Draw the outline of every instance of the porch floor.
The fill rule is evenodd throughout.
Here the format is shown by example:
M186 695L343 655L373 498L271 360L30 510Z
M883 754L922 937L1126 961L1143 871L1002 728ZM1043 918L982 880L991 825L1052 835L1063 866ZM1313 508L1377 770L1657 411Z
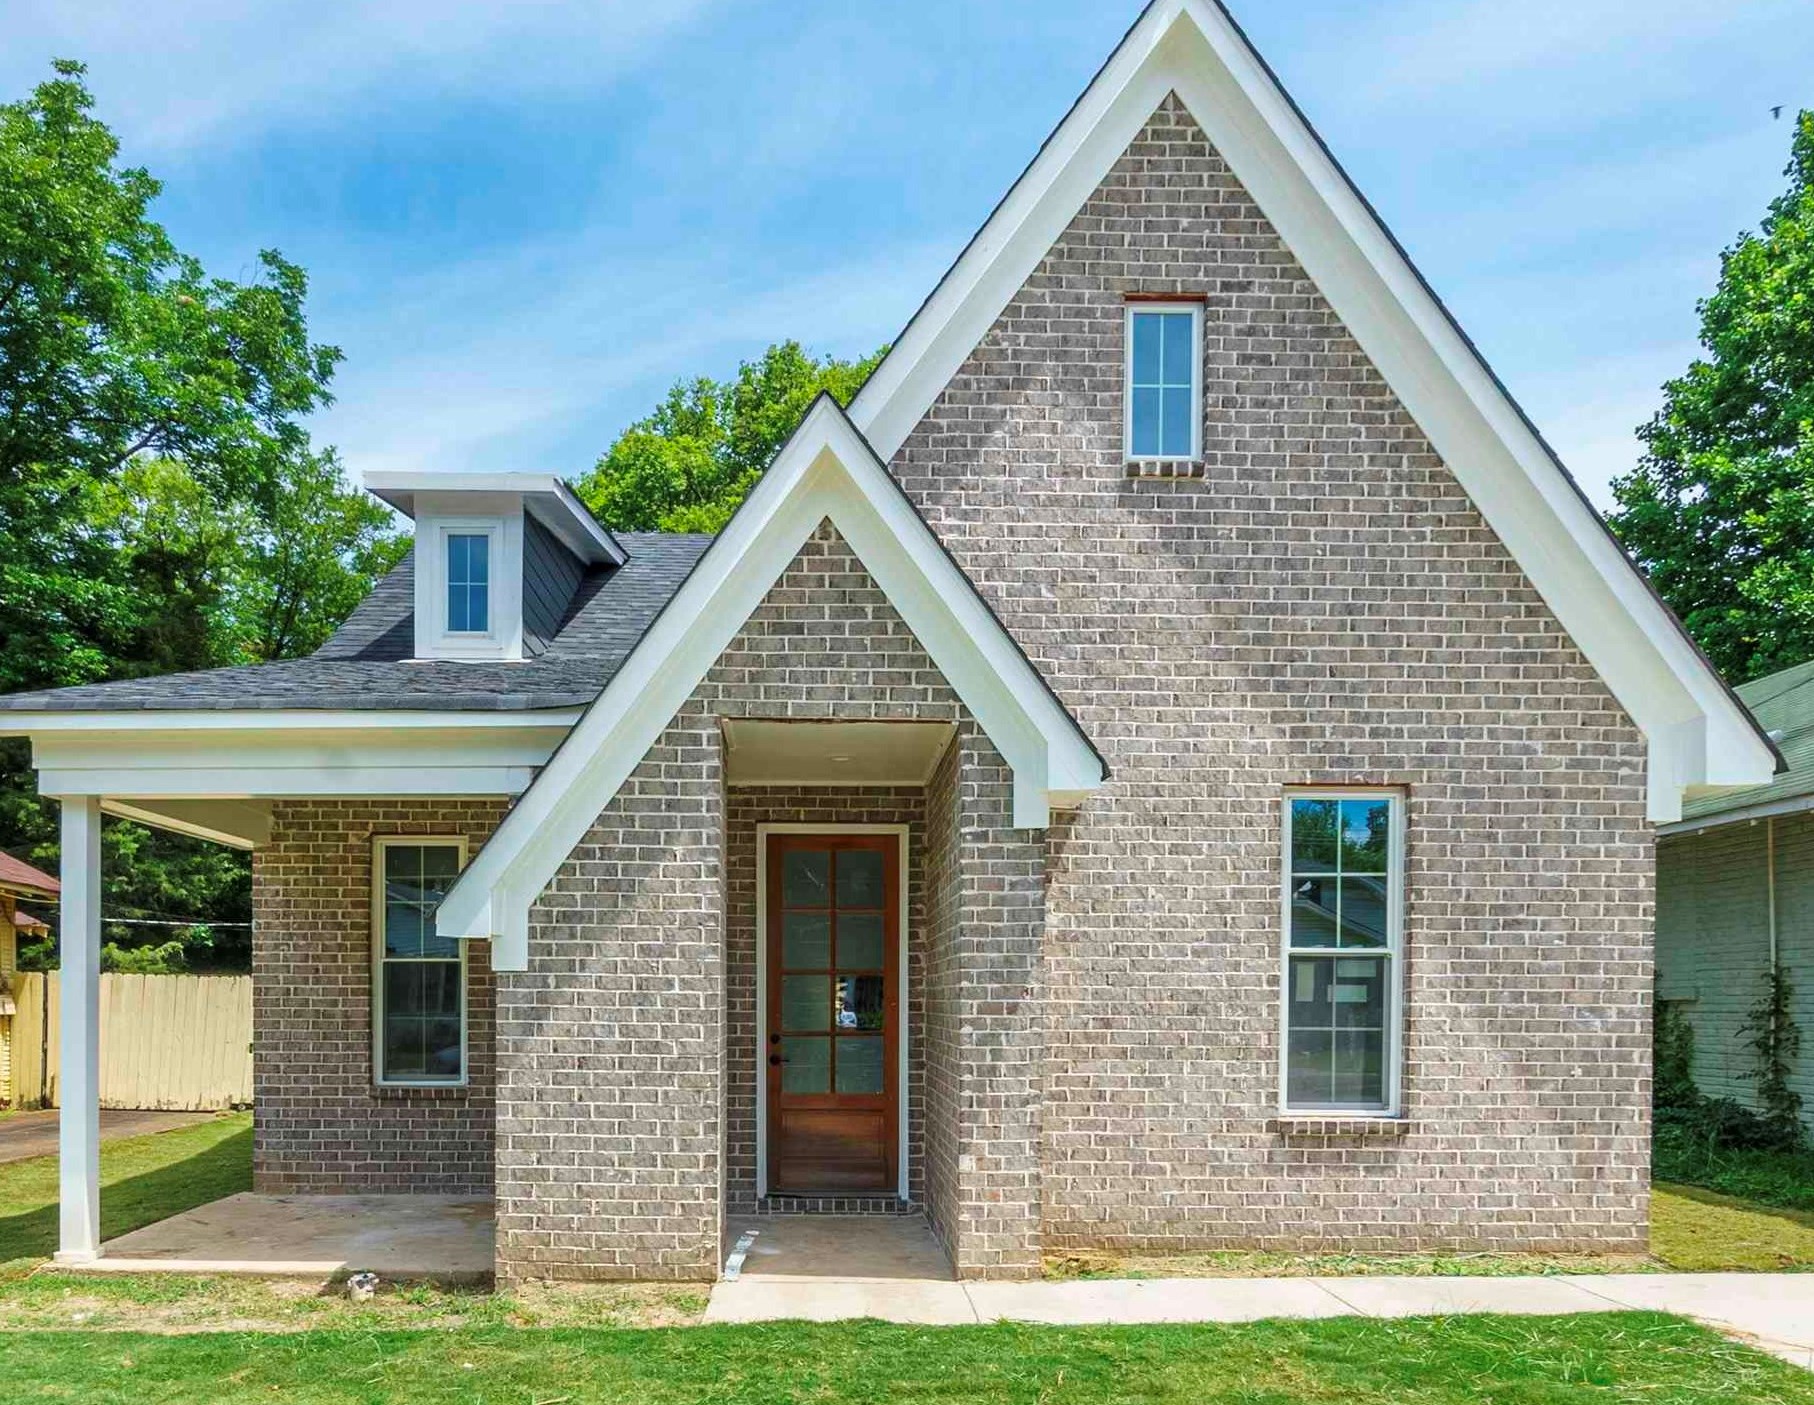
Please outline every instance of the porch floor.
M924 1217L918 1214L850 1216L805 1214L776 1216L728 1216L724 1224L725 1277L732 1277L736 1251L741 1243L745 1251L734 1275L739 1278L787 1278L838 1281L956 1281L952 1265Z
M80 1268L95 1272L171 1272L328 1277L344 1272L370 1271L387 1278L474 1281L493 1273L493 1204L489 1199L443 1196L318 1196L239 1193L106 1241L101 1258Z

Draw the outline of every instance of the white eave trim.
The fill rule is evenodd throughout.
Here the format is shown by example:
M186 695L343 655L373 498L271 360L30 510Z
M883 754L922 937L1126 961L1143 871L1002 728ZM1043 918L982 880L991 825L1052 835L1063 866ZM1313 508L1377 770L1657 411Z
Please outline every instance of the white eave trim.
M1176 93L1272 223L1649 743L1649 815L1658 823L1677 819L1688 788L1752 786L1771 780L1778 759L1763 736L1608 534L1590 506L1343 173L1225 11L1207 0L1154 0L992 216L914 318L850 407L852 420L881 457L890 461L1032 271L1168 93Z
M583 712L577 708L511 713L467 712L300 711L45 713L0 714L0 733L29 736L41 793L98 796L108 801L250 800L310 796L513 796L523 793ZM208 827L259 842L255 828L236 827L188 806L198 834Z
M494 969L527 969L527 909L822 521L830 519L1013 770L1013 824L1044 828L1055 805L1073 804L1105 779L1101 759L832 398L821 395L750 495L595 703L454 886L438 911L437 928L444 936L493 938Z

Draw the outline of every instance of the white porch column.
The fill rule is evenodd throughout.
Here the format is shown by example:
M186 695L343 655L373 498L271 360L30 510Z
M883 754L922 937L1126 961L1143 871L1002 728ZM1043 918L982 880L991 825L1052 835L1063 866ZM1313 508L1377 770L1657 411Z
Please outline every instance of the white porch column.
M100 910L100 800L92 795L61 797L60 1004L60 1236L57 1262L86 1263L99 1257L99 974L101 935Z

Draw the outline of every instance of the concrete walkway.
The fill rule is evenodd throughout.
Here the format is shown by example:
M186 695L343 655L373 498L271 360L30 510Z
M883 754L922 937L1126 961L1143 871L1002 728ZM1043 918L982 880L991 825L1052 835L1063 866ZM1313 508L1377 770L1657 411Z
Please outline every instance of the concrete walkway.
M50 1109L21 1112L0 1119L0 1163L56 1154L58 1150L58 1110ZM209 1121L221 1114L213 1112L201 1112L103 1109L100 1113L100 1128L102 1141L169 1131Z
M1746 1340L1803 1368L1814 1370L1814 1274L1639 1274L1454 1278L1387 1277L1104 1280L1023 1283L747 1275L715 1285L705 1317L707 1322L746 1322L781 1319L832 1320L865 1316L906 1323L955 1324L1009 1320L1058 1324L1121 1324L1252 1321L1266 1318L1401 1317L1465 1313L1556 1314L1644 1309L1684 1315Z

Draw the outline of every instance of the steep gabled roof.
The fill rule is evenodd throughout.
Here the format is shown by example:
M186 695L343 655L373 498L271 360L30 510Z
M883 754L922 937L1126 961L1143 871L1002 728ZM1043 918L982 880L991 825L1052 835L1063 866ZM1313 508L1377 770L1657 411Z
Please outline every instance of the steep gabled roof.
M1649 741L1649 813L1655 821L1675 820L1686 794L1767 781L1781 758L1611 535L1590 504L1321 141L1227 12L1210 0L1153 0L1006 197L909 323L851 406L851 418L882 458L890 460L1167 94L1178 96L1420 427L1543 598Z
M527 968L527 910L821 522L831 521L1014 772L1013 824L1043 828L1052 806L1073 803L1107 777L1102 758L834 400L822 394L750 494L621 668L461 876L439 909L436 926L444 937L494 937L494 969Z

